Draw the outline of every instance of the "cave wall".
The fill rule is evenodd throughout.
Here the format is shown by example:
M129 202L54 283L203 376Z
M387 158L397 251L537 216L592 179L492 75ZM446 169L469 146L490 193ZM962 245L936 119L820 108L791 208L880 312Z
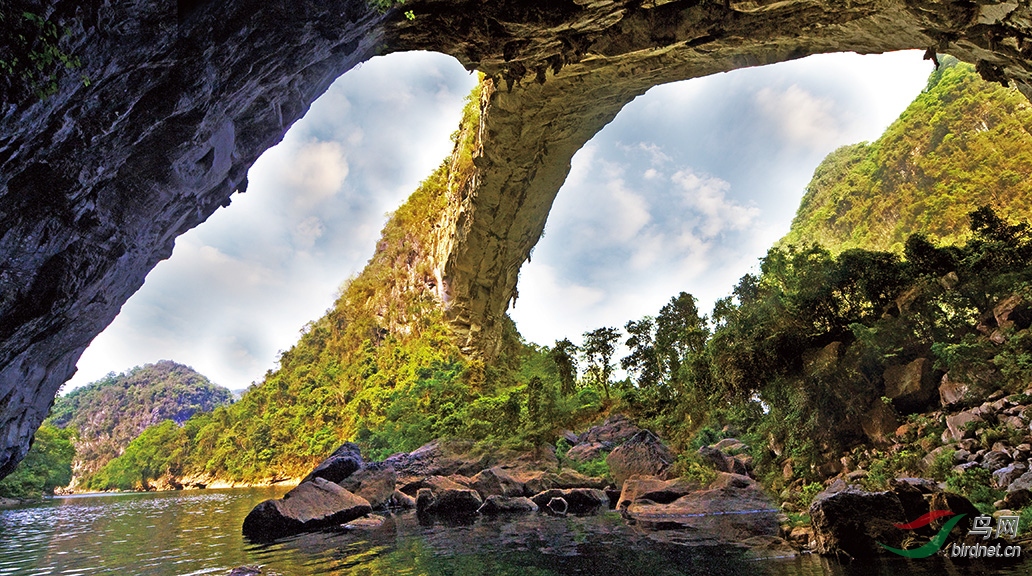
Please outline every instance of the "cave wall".
M109 324L155 263L170 256L176 237L201 222L246 186L246 171L339 75L375 54L417 49L440 51L487 75L475 185L455 200L435 256L446 312L468 349L490 356L497 345L497 326L515 293L519 269L541 234L552 200L567 175L573 154L631 100L657 84L827 52L848 51L870 53L911 48L940 50L976 63L984 77L1011 82L1032 96L1032 14L1027 3L980 3L965 1L747 0L743 1L625 0L408 0L403 9L382 13L361 0L308 1L54 0L38 10L71 31L61 46L82 59L82 68L62 78L57 94L41 101L0 102L0 478L23 457L33 434L87 344Z

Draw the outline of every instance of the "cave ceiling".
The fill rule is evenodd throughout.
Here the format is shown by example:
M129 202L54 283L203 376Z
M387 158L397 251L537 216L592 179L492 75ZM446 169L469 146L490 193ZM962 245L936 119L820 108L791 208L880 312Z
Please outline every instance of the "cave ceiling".
M413 49L446 53L486 77L474 185L458 201L436 255L448 316L465 346L488 355L496 348L499 323L515 291L519 269L540 237L554 196L567 176L573 154L635 97L659 84L829 52L878 53L912 48L952 54L975 64L984 78L1009 83L1032 96L1032 13L1027 2L792 0L634 0L501 1L413 0L384 12L363 0L315 1L248 0L163 2L151 0L58 0L46 3L21 2L68 31L59 46L82 61L78 70L60 77L55 95L0 102L0 477L25 455L30 439L86 346L110 323L157 262L170 256L176 237L199 224L246 186L246 172L339 76L372 56Z

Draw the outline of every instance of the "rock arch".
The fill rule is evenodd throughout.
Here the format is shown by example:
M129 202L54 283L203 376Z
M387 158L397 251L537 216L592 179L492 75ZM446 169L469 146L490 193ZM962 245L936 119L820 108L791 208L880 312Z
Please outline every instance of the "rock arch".
M70 28L66 50L81 56L89 87L71 76L62 80L58 93L47 100L0 104L0 475L6 475L26 453L30 439L85 347L115 316L157 261L169 257L176 237L206 219L238 189L246 189L246 172L259 155L274 144L336 77L376 54L415 49L440 51L487 75L475 185L456 208L450 234L436 256L446 290L450 319L467 344L491 354L496 326L513 293L519 268L540 236L549 209L574 153L636 96L657 84L827 52L848 51L872 53L915 48L943 51L976 63L985 78L1011 82L1032 97L1032 13L1027 2L981 2L954 0L408 0L409 20L400 9L378 12L364 0L286 2L282 0L77 2L54 0L44 15Z

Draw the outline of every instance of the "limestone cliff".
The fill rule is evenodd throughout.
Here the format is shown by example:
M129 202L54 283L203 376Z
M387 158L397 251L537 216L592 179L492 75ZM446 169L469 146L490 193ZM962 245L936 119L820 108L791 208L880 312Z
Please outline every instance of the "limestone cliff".
M438 50L488 74L474 187L461 199L453 229L438 256L449 316L467 344L491 354L500 317L514 293L519 267L540 235L552 199L567 174L571 155L632 99L656 84L826 52L879 52L909 48L935 48L976 63L985 78L1014 81L1027 95L1032 94L1032 12L1027 3L917 0L746 0L742 1L654 0L408 0L403 8L415 17L408 20L399 8L381 13L361 0L284 2L279 0L55 1L18 0L3 7L13 15L26 8L69 30L60 47L82 59L82 69L61 79L53 97L0 103L0 477L26 453L28 442L84 348L110 321L156 263L170 254L175 237L203 221L246 185L245 173L260 153L275 144L335 78L374 54L413 49Z

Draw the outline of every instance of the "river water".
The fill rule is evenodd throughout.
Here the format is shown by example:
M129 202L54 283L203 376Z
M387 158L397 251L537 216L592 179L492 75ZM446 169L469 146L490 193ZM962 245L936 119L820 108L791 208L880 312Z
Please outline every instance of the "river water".
M94 495L52 499L37 505L0 511L0 575L135 575L174 576L224 574L237 565L263 565L267 574L295 575L552 576L580 575L593 576L656 576L709 575L830 576L978 574L1032 574L1032 563L994 569L973 562L962 566L940 557L918 560L887 558L876 564L843 564L813 556L756 560L750 552L719 541L719 534L649 533L629 526L616 514L560 518L535 514L495 518L479 518L467 524L420 524L413 513L392 514L377 528L307 534L264 545L251 544L241 536L240 527L248 511L261 500L282 495L284 488Z

